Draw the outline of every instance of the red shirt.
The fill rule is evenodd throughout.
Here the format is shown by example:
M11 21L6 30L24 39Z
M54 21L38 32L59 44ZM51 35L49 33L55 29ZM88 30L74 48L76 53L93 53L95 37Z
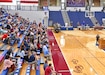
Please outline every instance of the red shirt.
M40 43L37 43L37 48L40 49Z
M51 69L48 65L48 67L46 67L45 71L45 75L51 75Z
M8 34L7 33L3 34L2 39L2 40L7 38L8 36Z
M12 32L15 30L13 28L9 30Z

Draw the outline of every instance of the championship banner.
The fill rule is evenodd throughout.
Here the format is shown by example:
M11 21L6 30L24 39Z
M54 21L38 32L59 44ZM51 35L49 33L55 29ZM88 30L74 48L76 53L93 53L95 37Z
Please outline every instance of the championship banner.
M20 0L21 3L38 3L38 0Z
M12 2L12 0L0 0L0 2Z
M67 7L84 7L85 5L85 0L67 0Z

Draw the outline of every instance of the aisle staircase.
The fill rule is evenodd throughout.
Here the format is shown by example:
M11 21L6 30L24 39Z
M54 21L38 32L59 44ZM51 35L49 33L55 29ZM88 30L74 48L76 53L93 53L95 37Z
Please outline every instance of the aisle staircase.
M67 11L63 10L61 11L64 22L65 23L67 23L70 27L70 21L69 17L67 13Z
M101 26L100 25L98 21L95 17L90 17L91 20L95 27L97 21L97 25Z

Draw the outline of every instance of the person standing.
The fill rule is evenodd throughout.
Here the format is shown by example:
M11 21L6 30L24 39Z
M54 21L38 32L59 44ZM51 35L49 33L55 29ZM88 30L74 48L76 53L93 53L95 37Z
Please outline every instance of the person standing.
M85 23L85 21L83 21L82 26L82 30L86 30Z
M97 45L100 38L99 34L97 34L96 37L96 43Z

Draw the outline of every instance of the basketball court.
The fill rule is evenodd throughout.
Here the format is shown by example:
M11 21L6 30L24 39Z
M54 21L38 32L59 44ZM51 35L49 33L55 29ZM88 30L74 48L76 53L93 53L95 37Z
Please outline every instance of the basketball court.
M70 69L71 74L74 75L104 75L105 73L105 51L101 49L100 50L96 44L96 35L99 34L100 36L100 38L105 38L105 30L93 30L83 31L75 30L73 31L62 31L58 33L53 33L60 48L64 58L66 62L68 67L69 67L69 70L62 70L59 72L68 72ZM62 45L62 38L64 42ZM63 39L62 37L63 35ZM60 62L62 62L61 60Z

